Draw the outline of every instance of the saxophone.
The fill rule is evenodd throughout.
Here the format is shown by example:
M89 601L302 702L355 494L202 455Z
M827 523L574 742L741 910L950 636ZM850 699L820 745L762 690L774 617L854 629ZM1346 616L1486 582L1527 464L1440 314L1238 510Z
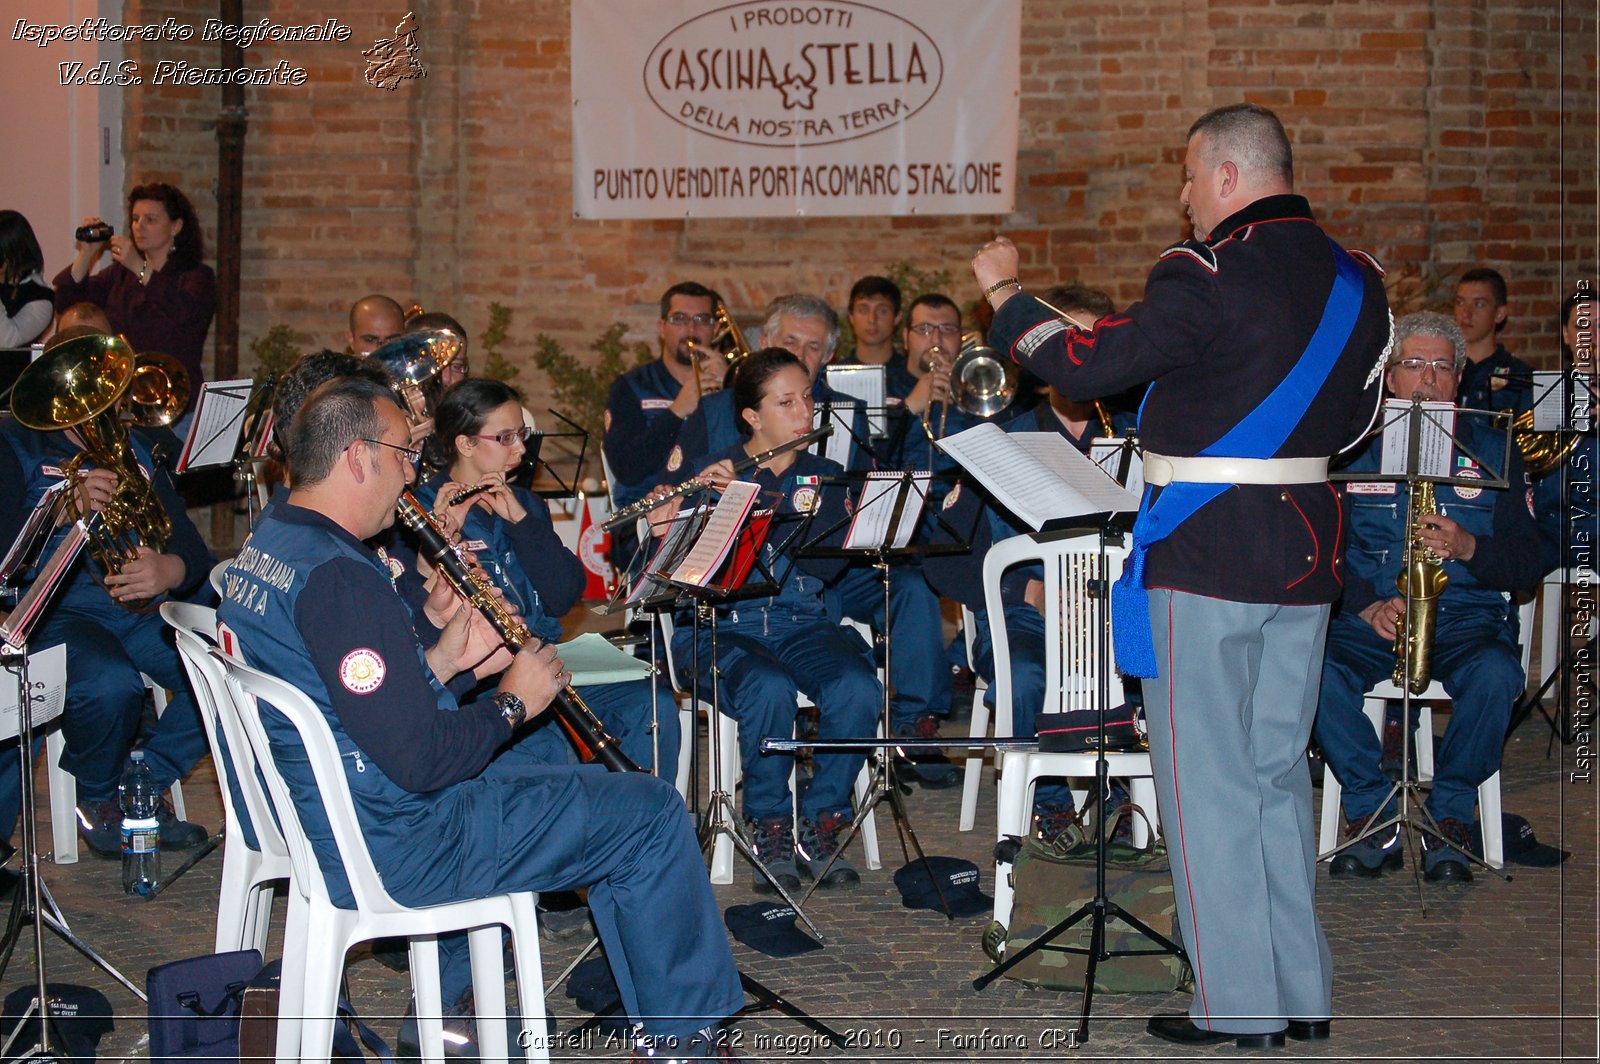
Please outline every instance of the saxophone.
M1409 595L1408 609L1403 622L1397 629L1394 644L1396 662L1392 678L1396 687L1405 687L1414 695L1420 695L1428 688L1431 678L1431 665L1438 601L1448 582L1440 557L1420 540L1423 516L1437 514L1434 483L1420 480L1412 485L1408 521L1407 547L1404 567L1396 579L1397 590L1402 597Z

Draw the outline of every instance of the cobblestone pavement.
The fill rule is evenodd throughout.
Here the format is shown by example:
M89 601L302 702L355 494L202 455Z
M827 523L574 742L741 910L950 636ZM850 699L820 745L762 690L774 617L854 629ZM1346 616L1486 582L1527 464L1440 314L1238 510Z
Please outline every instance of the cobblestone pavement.
M1503 805L1531 820L1541 839L1574 851L1571 861L1555 869L1513 867L1510 880L1482 874L1471 885L1419 886L1409 872L1357 883L1319 879L1319 908L1336 960L1334 1041L1289 1047L1269 1055L1327 1059L1596 1059L1596 784L1570 780L1579 748L1559 746L1546 758L1548 730L1537 717L1525 723L1506 749ZM1087 1043L1070 1048L1081 1000L1079 993L1039 990L1006 980L976 994L969 982L988 965L978 942L986 917L950 922L938 914L902 909L891 875L902 859L887 816L879 817L886 868L864 873L861 887L847 894L817 897L807 908L827 938L826 948L791 960L773 959L734 945L741 968L848 1035L851 1046L843 1051L821 1046L807 1030L770 1012L738 1023L735 1034L747 1059L1000 1060L1066 1057L1100 1060L1183 1058L1186 1052L1152 1041L1142 1031L1149 1013L1187 1009L1186 995L1098 995ZM77 866L44 865L44 878L74 930L138 983L150 965L210 951L222 860L219 851L149 903L121 895L118 865L86 852ZM907 801L913 824L926 850L976 860L990 888L994 789L986 772L977 832L956 832L960 789L914 792ZM144 1006L56 939L45 936L50 979L88 983L106 991L118 1012L117 1028L101 1045L102 1060L146 1056ZM383 967L364 948L351 955L348 972L355 1004L387 1036L392 1036L410 990L406 978ZM204 765L186 786L192 816L214 828L218 822L214 777ZM553 1055L560 1060L625 1059L625 1046L579 1036L562 1042ZM553 979L577 953L578 943L545 941L543 970ZM749 868L740 863L734 885L716 888L722 906L753 900ZM25 942L5 974L4 990L30 978L34 950ZM548 999L563 1032L582 1020L559 988ZM1231 1046L1188 1055L1245 1057ZM283 908L280 901L270 950L278 950Z

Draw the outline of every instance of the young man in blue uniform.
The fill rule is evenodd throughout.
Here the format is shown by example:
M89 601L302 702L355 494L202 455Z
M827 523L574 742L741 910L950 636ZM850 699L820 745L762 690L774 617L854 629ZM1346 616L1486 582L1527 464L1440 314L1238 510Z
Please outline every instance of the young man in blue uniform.
M1140 418L1147 492L1113 604L1118 664L1124 673L1143 677L1152 761L1173 870L1179 924L1197 984L1189 1016L1155 1016L1146 1027L1155 1037L1191 1045L1233 1041L1249 1047L1328 1037L1333 965L1314 910L1315 850L1307 754L1328 615L1341 586L1334 564L1341 520L1338 496L1327 480L1328 459L1359 434L1370 417L1390 323L1379 271L1340 249L1317 225L1306 200L1294 194L1290 147L1276 115L1256 105L1240 104L1206 113L1190 128L1181 196L1196 236L1165 251L1147 281L1144 300L1087 331L1068 325L1020 289L1016 246L1000 238L977 252L974 274L997 312L988 339L1074 400L1094 399L1151 380Z
M694 348L708 349L715 330L716 292L695 282L679 282L661 296L658 326L659 359L621 375L612 385L604 417L603 452L610 471L612 504L619 509L641 498L656 482L678 443L684 421L697 411L703 397L722 389L726 366L719 358L697 359ZM631 525L612 531L612 560L620 570L625 570L638 544Z
M568 678L551 646L529 646L512 659L475 611L457 606L435 646L424 652L386 566L365 543L393 522L397 498L416 476L407 423L389 390L368 381L345 379L328 382L309 397L288 430L286 450L293 489L262 519L229 571L220 617L249 663L298 686L319 706L341 749L358 819L378 870L401 903L423 905L513 891L546 891L589 885L589 903L627 1012L651 1040L677 1039L674 1052L647 1045L653 1055L708 1057L718 1054L714 1026L742 1005L742 992L683 804L671 785L649 775L536 762L499 753L529 716L542 712ZM348 900L348 890L305 765L291 755L282 761L336 902ZM464 939L453 937L440 941L443 998L460 1006L471 981ZM489 675L506 668L493 697L463 707L443 686L458 673ZM296 749L292 728L266 714L275 745Z
M1436 754L1434 781L1425 807L1445 839L1424 835L1424 873L1429 882L1468 881L1472 876L1468 859L1479 785L1498 771L1507 721L1526 680L1520 662L1516 612L1509 593L1532 590L1542 573L1531 505L1532 495L1519 453L1511 448L1506 490L1440 483L1434 491L1438 514L1421 518L1420 540L1438 554L1449 582L1438 599L1431 671L1452 698L1452 713ZM1396 578L1406 566L1409 499L1404 482L1351 480L1343 486L1349 513L1343 596L1329 632L1314 734L1341 785L1348 835L1352 839L1375 817L1386 819L1396 811L1391 781L1381 768L1381 739L1362 710L1364 692L1394 671L1394 636L1406 603L1396 591ZM1466 359L1464 337L1454 321L1425 311L1398 320L1386 382L1391 395L1452 403ZM1398 825L1369 836L1332 858L1330 876L1373 877L1402 865L1403 857ZM1454 475L1480 479L1500 471L1482 469L1473 455L1488 461L1499 457L1504 441L1479 418L1459 417L1454 426L1459 446L1450 465ZM1383 439L1375 437L1350 464L1351 472L1376 472L1380 465Z
M1521 411L1531 406L1533 399L1532 368L1500 343L1499 336L1508 318L1508 291L1505 279L1498 271L1484 266L1466 270L1456 285L1454 319L1465 339L1467 364L1461 375L1459 393L1462 406L1473 409L1510 410Z
M162 553L143 545L117 576L104 575L86 548L48 606L30 641L38 650L64 642L67 647L67 691L61 726L66 743L61 762L77 779L78 830L91 849L104 858L121 854L121 812L117 794L118 783L139 729L146 698L141 672L172 693L166 711L141 746L161 791L186 775L207 752L207 741L171 636L158 613L127 608L147 599L156 604L168 597L183 598L203 591L213 560L165 471L159 469L141 429L127 438L132 460L150 483L173 528ZM8 417L0 426L0 539L9 545L44 492L62 480L67 462L85 453L76 429L37 432ZM110 502L119 480L119 471L83 465L74 490L81 513L99 512ZM9 752L0 757L0 831L8 838L18 815L20 803L16 757ZM160 813L162 845L174 850L196 846L208 836L204 827L179 820L164 803ZM49 558L66 533L61 525L41 548L39 562ZM37 575L37 567L22 577L24 587Z

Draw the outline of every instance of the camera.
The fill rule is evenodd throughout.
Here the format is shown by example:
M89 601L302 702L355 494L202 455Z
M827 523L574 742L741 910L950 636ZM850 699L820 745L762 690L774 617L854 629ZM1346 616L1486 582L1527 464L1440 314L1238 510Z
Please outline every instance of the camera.
M113 235L115 231L113 226L104 222L78 227L75 231L75 239L87 243L96 243L106 241Z

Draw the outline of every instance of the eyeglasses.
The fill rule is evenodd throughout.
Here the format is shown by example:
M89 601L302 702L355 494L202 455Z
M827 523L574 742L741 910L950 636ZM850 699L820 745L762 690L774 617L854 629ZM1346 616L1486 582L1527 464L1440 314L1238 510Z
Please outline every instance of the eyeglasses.
M423 452L419 449L405 447L370 438L362 438L362 442L395 450L400 452L410 464L415 465L420 462Z
M494 441L507 448L520 441L525 443L535 431L531 428L525 425L517 428L507 429L497 433L487 435L475 434L474 438Z
M1441 375L1454 373L1456 366L1454 360L1429 360L1413 358L1397 360L1392 364L1396 368L1419 373L1429 370Z
M676 312L666 316L663 320L674 327L683 327L692 325L699 326L711 326L716 320L715 314L698 314L692 315L681 312Z
M948 337L958 336L961 326L953 324L940 324L925 322L911 327L910 331L925 338L937 335Z

